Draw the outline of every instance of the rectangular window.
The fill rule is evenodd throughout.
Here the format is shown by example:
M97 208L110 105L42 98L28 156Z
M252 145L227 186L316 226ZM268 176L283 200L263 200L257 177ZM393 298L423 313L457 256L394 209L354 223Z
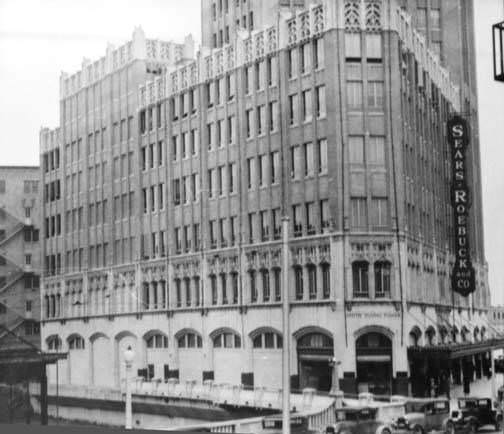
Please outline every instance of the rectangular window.
M191 155L195 156L196 154L197 156L199 145L199 141L198 130L194 129L192 130L191 131L191 144L190 142L191 148Z
M297 75L298 62L297 53L297 47L295 47L288 50L287 54L288 72L288 76L290 79L296 77Z
M366 33L366 56L368 60L378 60L382 59L382 38L380 33L376 34L377 33Z
M304 155L305 165L304 169L305 169L304 175L307 176L313 176L314 174L314 158L313 145L310 141L310 143L305 143L304 146Z
M173 199L174 205L180 205L181 198L180 185L180 179L174 179L173 182ZM145 213L147 208L146 203L146 189L143 189L144 195L144 211Z
M298 95L296 94L292 94L294 95L289 95L289 124L294 126L297 122L298 112Z
M235 85L234 76L231 74L226 75L227 89L228 100L232 100L234 98L235 94Z
M158 206L160 210L164 209L164 185L162 182L158 187Z
M362 109L362 102L363 86L362 81L347 81L347 104L350 109Z
M270 180L271 184L275 184L279 181L279 177L280 171L279 173L280 156L279 151L275 151L270 154L270 159L271 163L270 168Z
M364 164L364 137L360 136L350 136L348 140L349 152L349 158L351 164L357 164L361 165Z
M320 212L321 226L322 230L327 229L325 228L330 228L330 218L329 207L329 203L328 199L325 199L320 201Z
M326 117L326 95L325 86L320 86L316 87L316 114L317 118L322 118Z
M386 227L388 224L388 202L386 198L373 198L371 201L371 225L374 227Z
M252 189L254 180L256 175L255 172L255 159L253 158L248 158L247 161L247 183L248 189Z
M347 60L360 59L361 57L361 33L359 32L357 33L345 33L345 56Z
M209 198L213 198L214 196L214 191L215 187L214 178L215 169L209 169L208 172L208 192Z
M383 82L374 81L370 81L368 84L368 108L374 109L377 108L384 108Z
M278 102L274 101L269 103L269 128L270 132L277 131L278 127Z
M303 118L304 122L308 122L312 120L312 115L313 111L312 104L312 94L311 90L306 90L302 92L303 106Z
M255 229L254 231L255 225L255 213L249 213L248 216L249 236L249 241L251 244L254 243L254 239Z
M319 174L326 174L328 170L328 166L327 141L326 139L321 139L319 140L318 141L318 168Z
M314 65L315 69L319 69L324 67L325 63L324 39L325 38L317 38L315 39L314 40Z
M247 138L251 138L253 134L253 109L248 109L246 112L246 136Z
M233 246L235 245L237 238L237 217L235 216L231 216L230 219L230 232L231 236L230 245Z
M210 220L209 223L209 233L211 248L213 248L213 249L217 247L216 230L215 225L215 220Z
M157 154L158 160L158 166L162 166L163 164L163 143L164 142L160 141L158 143L158 156ZM124 174L123 174L124 176L126 175Z
M301 175L301 147L298 145L291 147L291 178L295 179L299 179Z
M266 123L265 116L265 107L266 106L262 105L258 107L257 116L257 134L260 135L264 133L265 123Z
M272 215L273 233L274 239L280 239L281 235L281 224L280 209L276 208L272 210Z
M315 225L315 206L313 202L308 202L310 203L306 203L306 217L307 235L311 235L315 234L316 230Z
M293 205L292 208L293 220L292 218L293 224L293 228L294 236L297 237L302 236L303 229L301 213L301 206L299 205Z
M193 230L194 248L195 250L199 250L200 248L200 227L198 223L197 223L193 225Z
M263 241L267 241L269 236L269 226L268 211L260 211L259 215L260 219L261 235L261 240Z
M352 225L352 227L362 229L366 228L367 224L367 207L366 198L351 198Z
M234 142L234 121L235 117L233 116L229 116L227 119L227 134L228 144L233 144Z
M425 8L418 8L417 11L416 15L417 19L416 26L419 28L425 28L427 25L427 9Z
M214 129L213 124L209 123L211 124L207 124L208 145L208 149L211 150L213 146L214 140Z
M311 69L311 45L309 42L302 44L300 48L301 62L300 60L301 66L301 73L306 73L310 71Z
M267 155L261 155L263 156L259 156L258 163L259 163L258 172L259 185L260 187L265 185L266 173L267 167Z
M430 20L429 22L431 29L440 29L441 19L440 9L436 9L432 8L430 10Z
M368 162L371 164L381 165L385 165L385 144L384 137L377 136L373 136L369 138L368 145Z
M246 67L244 71L245 77L245 93L250 95L252 87L251 85L253 72L252 70L252 66L248 66L250 67Z

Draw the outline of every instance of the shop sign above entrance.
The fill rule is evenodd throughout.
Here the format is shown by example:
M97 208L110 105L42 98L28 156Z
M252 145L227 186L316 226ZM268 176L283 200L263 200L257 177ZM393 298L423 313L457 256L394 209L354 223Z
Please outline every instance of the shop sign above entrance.
M447 122L448 132L448 142L451 149L452 163L452 179L453 183L451 200L454 212L455 263L452 272L451 278L452 290L466 297L470 294L475 291L475 272L470 258L469 237L468 226L469 228L469 210L470 206L469 193L470 193L467 182L467 171L465 154L468 144L469 132L466 120L459 116L455 116Z

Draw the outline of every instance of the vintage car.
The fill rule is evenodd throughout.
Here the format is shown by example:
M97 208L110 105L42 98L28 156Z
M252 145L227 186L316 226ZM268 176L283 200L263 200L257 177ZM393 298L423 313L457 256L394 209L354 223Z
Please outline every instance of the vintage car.
M468 397L458 399L458 409L451 411L451 416L446 427L446 432L450 434L467 432L471 433L475 433L481 428L488 425L495 427L496 432L501 430L503 417L502 412L498 407L498 403L493 403L490 398L473 398Z
M379 408L365 407L349 407L336 410L336 423L329 425L324 432L327 434L392 434L392 427L387 423L380 420L378 416L379 412Z
M392 426L394 433L404 433L411 432L417 434L424 434L434 430L439 431L445 430L450 417L450 404L447 399L437 398L405 398L405 410L406 414L396 419Z

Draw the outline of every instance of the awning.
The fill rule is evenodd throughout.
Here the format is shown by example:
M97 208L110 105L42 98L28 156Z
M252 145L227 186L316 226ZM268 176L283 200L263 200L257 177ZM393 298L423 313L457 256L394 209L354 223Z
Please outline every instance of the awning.
M40 363L45 364L53 364L58 360L67 358L67 353L45 352L40 351L38 352L33 349L26 349L14 349L0 350L0 367L12 365L31 364L36 364Z
M431 357L441 359L452 360L464 357L482 353L501 348L504 348L504 338L497 339L489 339L481 342L465 343L457 343L436 345L418 346L414 346L408 347L408 356L412 358L420 358Z

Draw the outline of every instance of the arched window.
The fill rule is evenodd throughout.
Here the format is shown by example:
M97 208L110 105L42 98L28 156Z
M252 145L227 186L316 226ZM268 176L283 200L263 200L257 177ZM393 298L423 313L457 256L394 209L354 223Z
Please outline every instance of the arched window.
M84 349L85 347L85 343L84 339L80 336L76 335L77 336L72 336L68 341L68 345L70 350L75 349Z
M196 333L188 332L178 338L178 347L181 348L202 348L202 340L201 336L197 335Z
M412 328L409 334L409 342L410 346L418 346L420 341L421 336L421 332L419 328L416 326Z
M359 298L365 298L369 297L368 276L368 270L369 266L368 262L364 261L356 261L352 263L353 289L353 293L354 297Z
M265 332L257 335L253 340L253 348L258 349L281 349L283 345L283 339L281 335L277 333L273 332Z
M390 298L391 278L390 280L391 272L391 266L390 262L384 261L379 261L374 264L375 280L375 298Z
M213 338L213 342L214 348L241 348L241 337L237 334L229 332L225 332L220 334L219 334Z
M479 328L477 327L476 326L473 332L473 334L474 342L478 341L480 336Z
M299 348L333 348L333 339L326 335L319 333L311 333L301 337L298 341L297 346Z
M147 348L168 348L168 337L161 334L153 334L149 336L146 339Z
M425 332L426 338L427 336L427 341L428 345L434 345L434 339L436 334L435 329L431 326L427 328L427 329Z
M62 342L60 338L57 336L50 336L47 340L47 345L48 351L56 351L60 350L62 346Z

